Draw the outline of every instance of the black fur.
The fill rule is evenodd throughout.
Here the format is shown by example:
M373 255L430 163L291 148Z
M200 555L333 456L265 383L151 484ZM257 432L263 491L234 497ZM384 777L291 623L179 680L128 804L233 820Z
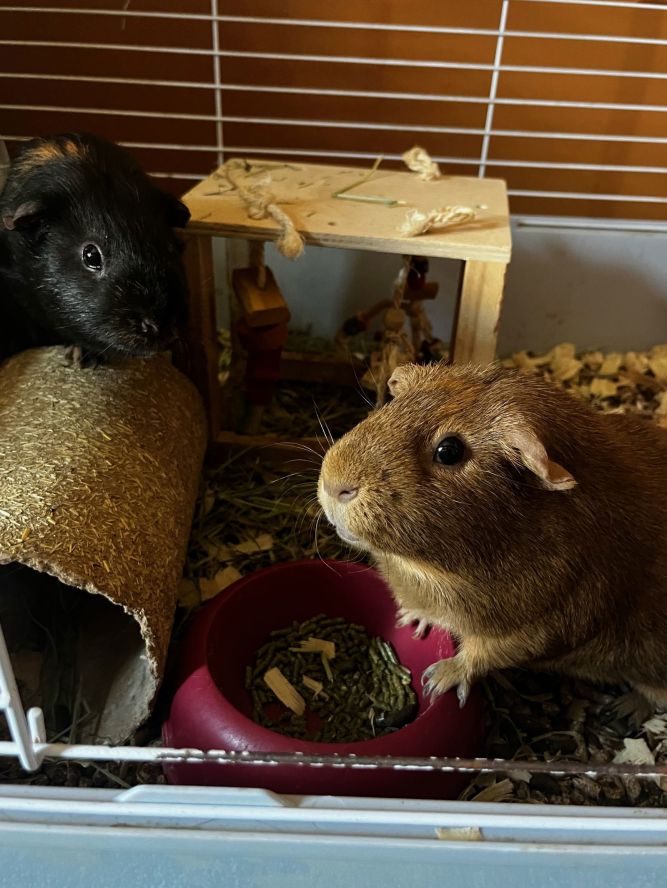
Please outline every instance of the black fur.
M172 228L186 226L190 213L180 201L156 187L127 151L99 137L86 134L67 134L27 142L12 164L0 202L0 360L17 351L34 346L62 344L78 347L84 355L95 360L120 354L149 355L165 346L185 319L187 292L181 256L182 247ZM98 244L105 258L104 273L88 271L82 261L82 248L87 243Z

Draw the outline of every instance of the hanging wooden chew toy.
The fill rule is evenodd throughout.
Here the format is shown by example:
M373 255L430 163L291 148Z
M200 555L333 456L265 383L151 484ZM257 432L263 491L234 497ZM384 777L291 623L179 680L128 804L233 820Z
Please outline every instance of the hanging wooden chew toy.
M371 355L369 370L362 380L362 384L376 391L376 406L381 406L385 402L388 380L395 368L401 364L418 360L428 349L428 345L433 342L432 326L425 313L422 303L427 299L434 299L438 291L438 285L427 281L428 260L424 258L404 256L403 264L394 284L394 298L377 304L368 313L379 311L381 306L386 308L383 318L383 330L381 334L382 347ZM406 333L405 326L408 319L410 324L410 336Z
M345 320L342 326L336 335L335 341L340 350L348 350L348 339L354 336L367 331L373 318L383 310L392 306L392 301L388 299L383 299L376 303L367 310L358 312L356 314Z
M276 383L279 379L282 349L287 338L290 312L271 271L264 263L264 244L260 242L250 242L250 267L234 270L232 276L232 286L242 315L234 324L239 343L247 353L245 380L245 396L247 408L243 429L246 434L258 433L264 409L272 403Z
M423 352L433 340L433 331L431 323L426 314L423 307L423 300L433 300L437 295L439 287L437 283L427 281L426 277L429 267L428 259L424 257L411 257L404 295L404 300L408 317L410 322L413 348L416 358L423 357Z

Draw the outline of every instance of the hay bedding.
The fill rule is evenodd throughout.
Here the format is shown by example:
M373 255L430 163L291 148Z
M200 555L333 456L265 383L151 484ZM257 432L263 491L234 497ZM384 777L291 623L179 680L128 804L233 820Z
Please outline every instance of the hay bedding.
M617 761L667 763L667 716L653 716L627 688L603 687L562 677L516 670L493 675L483 684L489 707L485 754L514 760L507 775L483 775L472 781L461 798L491 801L549 802L554 804L667 806L667 784L650 780L530 775L521 764L531 759L577 761L588 764ZM317 522L318 509L313 497L319 454L306 454L313 462L300 474L288 477L241 453L206 473L202 482L185 575L181 585L181 619L240 575L278 561L313 556L350 557L329 527ZM604 354L596 351L577 356L573 345L563 344L541 357L522 352L505 363L542 374L606 411L638 414L667 426L667 346L646 353ZM114 786L164 780L158 768L110 765L104 768L65 763L46 763L38 775L26 775L13 763L4 766L2 780L71 785ZM348 422L364 417L366 406L357 393L350 393ZM325 416L340 409L340 398L329 391L329 400L317 399L317 408ZM158 725L148 725L136 742L158 743ZM280 397L299 405L294 387L282 385ZM315 419L311 400L300 404L301 418Z

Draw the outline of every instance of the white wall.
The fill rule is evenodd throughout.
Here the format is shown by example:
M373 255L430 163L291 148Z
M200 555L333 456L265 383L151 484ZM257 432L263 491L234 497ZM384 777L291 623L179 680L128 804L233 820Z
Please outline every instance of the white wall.
M546 350L558 342L570 341L583 348L598 347L605 349L636 350L667 340L667 227L661 232L563 228L558 224L536 227L527 220L513 221L513 256L507 279L499 345L501 356L521 349ZM333 337L341 322L360 308L391 295L391 285L401 262L397 256L309 247L299 260L287 261L269 245L266 257L291 308L293 327L312 326L313 333ZM439 297L428 308L436 334L447 340L451 322L459 271L458 263L446 260L431 260L431 277L440 283ZM247 257L243 242L229 244L229 266L245 265ZM218 241L216 254L217 280L222 287L225 277L224 241Z

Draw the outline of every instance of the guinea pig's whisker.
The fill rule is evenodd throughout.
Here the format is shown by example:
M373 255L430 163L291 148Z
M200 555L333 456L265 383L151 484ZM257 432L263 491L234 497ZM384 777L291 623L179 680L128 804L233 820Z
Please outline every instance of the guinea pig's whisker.
M328 444L333 445L334 439L332 434L328 426L322 417L315 401L313 397L313 404L318 422Z
M319 547L318 539L319 523L323 516L323 512L321 512L317 517L315 524L315 547L318 558L333 572L338 576L340 576L339 572L323 558L320 552Z
M317 465L321 464L322 454L318 453L313 447L299 442L280 442L291 449L301 450L310 454L315 457L318 461ZM294 459L287 462L293 462L302 461L303 458L296 458ZM273 446L273 441L272 444L267 446Z
M316 523L319 516L316 513L314 516L310 516L311 519L308 528L308 537L313 536L316 532ZM308 517L307 510L304 514L303 521Z
M112 349L113 347L112 345L108 345L98 353L100 357Z
M364 391L353 360L350 354L350 364L355 378L356 384L355 389L365 403L373 410L375 405L373 403ZM369 365L369 371L371 373Z
M322 417L319 421L324 425L325 433L327 439L332 446L334 442L334 438L329 426L325 419Z
M289 465L294 463L298 463L310 466L316 466L319 470L322 460L322 456L315 451L307 450L304 447L305 456L299 456L289 460L285 461L284 465Z
M294 444L293 447L301 449L315 457L318 461L317 465L320 465L321 461L321 456L311 447L307 445L301 444ZM286 465L287 464L300 461L304 459L303 457L299 457L286 461Z
M375 408L375 404L371 401L363 390L360 384L355 389L357 393L361 398L364 403L372 410L376 409Z
M377 390L378 386L377 380L370 364L369 364L368 368L368 372L373 383ZM375 405L371 405L372 406L375 410Z
M280 482L285 482L291 478L303 476L306 471L315 471L314 467L313 469L292 472L290 473L276 478L270 482L270 486Z
M365 557L363 552L358 552L356 556L351 559L347 559L350 563L357 564L366 564L365 570L359 571L359 573L367 572L373 569L373 565L369 564L365 561Z
M310 511L312 506L316 504L316 500L305 503L305 504L295 525L295 532L301 533L307 519L310 518L310 525L308 531L308 536L312 536L315 519Z
M293 488L290 492L292 503L296 498L303 504L299 507L295 509L295 513L299 515L303 514L304 518L309 514L311 514L311 510L313 506L317 505L317 497L306 499L307 488L302 488L301 491ZM298 496L294 496L295 493Z

